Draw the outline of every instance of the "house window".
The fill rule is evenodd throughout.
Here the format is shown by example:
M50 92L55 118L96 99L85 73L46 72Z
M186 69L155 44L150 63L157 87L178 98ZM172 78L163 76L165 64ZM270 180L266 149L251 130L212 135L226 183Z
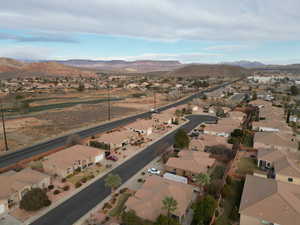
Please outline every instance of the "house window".
M288 182L293 182L293 178L288 178Z

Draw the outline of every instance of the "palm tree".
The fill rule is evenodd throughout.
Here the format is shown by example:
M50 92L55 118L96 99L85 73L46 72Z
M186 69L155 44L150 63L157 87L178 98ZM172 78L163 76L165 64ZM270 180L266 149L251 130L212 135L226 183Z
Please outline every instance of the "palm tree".
M198 185L203 187L209 185L211 181L211 180L210 176L206 173L202 173L198 174L194 177L196 185L197 183Z
M105 185L106 187L110 187L112 192L122 183L121 177L119 175L115 174L109 174L105 179Z
M177 205L178 205L177 201L172 197L167 196L167 198L166 196L163 200L163 209L167 211L168 219L168 225L169 225L170 217L171 212L173 212L177 209Z

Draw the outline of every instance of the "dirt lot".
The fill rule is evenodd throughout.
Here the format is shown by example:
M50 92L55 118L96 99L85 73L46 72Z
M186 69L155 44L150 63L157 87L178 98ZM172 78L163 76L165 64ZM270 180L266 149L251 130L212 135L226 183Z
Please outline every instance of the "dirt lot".
M36 113L23 114L13 118L7 118L6 122L6 126L9 149L12 151L28 146L30 146L37 142L45 140L67 132L106 121L107 117L108 106L106 102L105 103L93 104L80 104L70 107L58 109L52 109L46 110ZM119 101L111 102L111 119L120 118L125 116L139 113L148 110L153 107L153 96L146 96L148 97L134 98L128 98ZM46 101L48 104L69 102L76 98L78 102L78 97L90 100L96 96L99 98L100 93L80 94L76 93L64 96L52 96L36 101L35 104L45 105ZM0 155L4 150L4 146L2 124L0 124ZM156 102L157 106L169 103L164 98L164 96L158 95L156 97ZM123 93L116 91L116 92L120 98L132 94L129 90Z

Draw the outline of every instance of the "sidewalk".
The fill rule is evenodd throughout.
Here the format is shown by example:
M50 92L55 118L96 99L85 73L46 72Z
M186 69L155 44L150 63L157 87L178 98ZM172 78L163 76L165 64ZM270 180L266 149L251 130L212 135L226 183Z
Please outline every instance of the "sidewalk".
M23 223L26 225L28 225L36 220L49 212L56 207L72 197L78 193L82 190L86 188L91 184L95 182L111 172L114 169L119 166L126 161L143 151L149 146L168 135L169 134L178 129L185 124L189 122L187 121L180 125L173 128L161 136L157 139L147 143L145 146L138 151L136 151L132 154L125 158L121 159L112 165L113 165L111 168L107 169L107 171L94 178L84 185L78 188L71 194L63 198L52 204L48 207L42 210L41 211L39 215L34 216L30 218Z
M143 183L139 183L137 180L140 178L146 178L144 177L149 176L147 173L147 169L150 167L158 167L158 163L160 160L160 156L157 157L140 170L133 176L119 187L115 192L116 193L118 193L121 189L126 188L132 189L133 190L137 190L141 187ZM96 215L94 214L100 213L99 211L101 210L105 203L110 201L112 199L112 195L110 195L105 198L105 199L92 209L86 214L82 217L75 223L72 225L82 225L91 217ZM142 176L142 172L144 172L147 174L143 175ZM155 176L157 175L152 175Z

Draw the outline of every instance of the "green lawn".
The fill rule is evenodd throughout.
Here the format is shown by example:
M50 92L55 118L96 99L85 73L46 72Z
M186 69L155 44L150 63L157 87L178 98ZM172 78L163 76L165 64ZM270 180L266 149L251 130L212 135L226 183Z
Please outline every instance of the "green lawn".
M130 193L122 193L118 199L117 204L110 212L109 215L113 217L118 216L120 215L123 209L126 202L130 196Z
M238 168L236 172L240 175L244 176L248 174L253 174L253 171L256 169L258 169L256 162L256 160L251 158L241 158L239 162L238 163Z

